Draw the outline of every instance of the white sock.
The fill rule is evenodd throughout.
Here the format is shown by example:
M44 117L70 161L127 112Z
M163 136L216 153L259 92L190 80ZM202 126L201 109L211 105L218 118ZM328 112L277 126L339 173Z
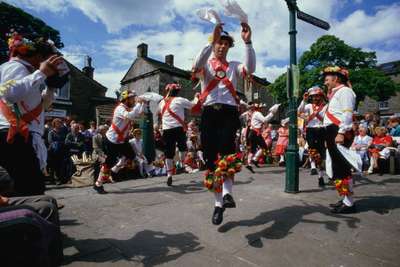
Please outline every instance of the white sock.
M374 160L372 156L370 159L370 165L368 171L369 172L373 172L373 170Z
M215 207L221 207L222 209L223 204L223 200L222 193L220 193L214 192L215 200Z
M179 155L179 159L181 163L182 165L185 159L186 152L184 151L181 152L180 150L178 154Z
M224 197L227 193L228 194L232 195L232 191L233 183L232 179L226 179L223 184L223 190L222 194Z
M120 158L120 159L115 166L114 165L111 169L112 172L117 173L124 167L125 167L126 162L126 158L124 157Z
M353 206L354 202L352 196L344 196L343 201L343 202L345 205L350 207Z
M202 162L204 165L205 163L205 161L203 157L203 153L200 149L197 153L197 154L199 158Z
M263 151L262 149L259 149L256 153L254 157L253 158L254 161L257 161L261 155L262 155Z
M312 159L311 164L311 168L314 169L316 168L316 165L314 161Z
M248 153L247 161L248 165L251 165L252 157L253 159L253 154L252 153Z
M167 170L167 174L168 176L172 176L174 167L173 160L174 159L168 159L168 157L165 161L166 168Z
M324 175L324 171L322 170L318 170L319 174L319 177L323 177Z
M284 156L282 155L280 155L280 162L284 162Z

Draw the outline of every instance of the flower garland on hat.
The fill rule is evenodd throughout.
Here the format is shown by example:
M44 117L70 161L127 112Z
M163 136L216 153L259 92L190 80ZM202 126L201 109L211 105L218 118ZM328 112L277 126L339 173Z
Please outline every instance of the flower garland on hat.
M240 152L239 153L227 155L223 157L219 157L216 162L217 169L213 172L208 170L205 174L204 185L206 188L212 192L216 192L218 193L222 192L222 185L225 179L234 179L235 173L240 172L242 165L241 156Z
M26 38L25 38L20 34L12 29L10 33L7 34L8 38L9 37L7 42L10 53L10 57L13 57L17 51L20 54L24 55L28 53L28 51L33 51L35 50L34 43L30 40Z

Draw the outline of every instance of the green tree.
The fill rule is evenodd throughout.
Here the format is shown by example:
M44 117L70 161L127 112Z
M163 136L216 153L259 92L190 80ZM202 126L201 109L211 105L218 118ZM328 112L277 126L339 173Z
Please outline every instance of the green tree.
M386 100L395 94L400 88L392 80L376 67L377 62L375 52L367 52L363 51L359 48L355 48L348 45L343 41L336 37L331 35L326 35L319 38L315 43L311 45L310 49L304 52L299 61L300 76L300 87L304 90L315 85L323 86L323 82L320 73L325 66L330 65L335 65L345 67L350 71L350 79L357 97L357 104L364 99L366 95L378 101ZM275 82L268 87L272 95L280 101L286 103L286 74L282 74Z
M51 39L55 44L56 48L61 48L64 46L61 40L59 31L54 29L41 20L25 12L21 9L8 4L4 2L0 2L0 63L6 62L8 58L7 54L8 50L7 41L7 33L9 33L11 29L13 29L22 34L27 38L33 40L39 37L45 37Z

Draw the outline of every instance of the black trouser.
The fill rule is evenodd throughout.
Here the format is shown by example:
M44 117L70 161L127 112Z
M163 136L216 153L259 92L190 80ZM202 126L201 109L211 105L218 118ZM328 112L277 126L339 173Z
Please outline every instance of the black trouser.
M176 146L178 146L178 150L182 152L187 150L187 145L186 143L187 139L186 134L182 127L175 127L177 128L166 129L168 130L163 130L162 138L165 145L164 149L165 157L169 159L173 159L175 155Z
M202 113L200 126L201 136L201 143L203 148L204 158L206 162L206 165L209 170L215 170L215 161L219 153L222 156L235 153L235 146L236 132L240 127L239 113L237 107L229 105L216 104L211 106L205 106Z
M40 165L32 144L32 138L30 134L27 143L22 136L18 134L14 137L14 142L11 144L7 143L7 139L8 129L4 130L0 130L0 164L8 173L13 180L14 184L15 196L21 196L40 195L44 194L45 188L45 178L40 168Z
M250 129L250 131L249 136L248 136L251 149L251 153L255 154L258 148L259 147L263 149L267 149L267 145L266 145L265 141L262 136L255 131Z
M104 142L105 148L105 154L107 155L106 159L105 164L108 168L112 168L117 162L119 156L120 157L125 156L127 160L128 159L132 160L134 159L136 155L131 145L127 141L123 143L119 144L115 144L111 142L110 142L106 137Z
M306 130L306 139L310 150L311 149L316 149L321 156L322 159L325 159L326 148L325 145L325 132L326 130L322 127L307 127Z
M339 151L336 144L335 139L337 135L338 131L338 126L332 124L325 128L325 139L327 148L332 161L333 179L343 179L351 175L352 166ZM350 147L352 140L346 139L343 145L346 147Z

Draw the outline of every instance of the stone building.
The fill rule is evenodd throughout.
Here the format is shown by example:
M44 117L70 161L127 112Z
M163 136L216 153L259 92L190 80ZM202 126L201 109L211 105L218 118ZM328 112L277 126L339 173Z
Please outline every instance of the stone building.
M366 112L378 112L383 117L391 116L392 115L396 115L400 116L400 94L399 92L395 95L397 96L393 96L389 99L384 101L376 101L368 97L365 98L362 104L358 108L358 112L363 115ZM400 61L394 61L379 65L378 68L391 78L395 83L400 84Z
M57 90L57 96L50 110L46 112L46 117L57 117L62 118L68 116L78 121L88 121L101 119L101 122L104 122L112 116L112 109L110 113L108 106L114 106L116 102L116 99L107 97L105 96L107 88L100 84L100 83L93 79L94 69L92 66L90 57L85 57L85 67L81 70L68 62L67 63L71 71L70 74L70 81L62 88ZM103 110L107 110L107 114L104 114Z
M182 84L183 88L180 96L190 99L193 99L195 93L200 90L199 86L193 88L194 86L190 79L191 75L190 71L181 69L174 65L174 55L166 55L164 62L153 59L148 56L148 45L144 43L137 46L137 57L134 61L121 81L121 90L129 89L135 90L139 95L145 92L150 91L155 92L161 95L164 95L164 88L166 84L176 81ZM240 97L245 101L254 101L254 100L265 103L269 106L274 102L266 87L270 83L265 79L263 79L256 76L253 76L250 82L243 79L239 81L239 84L237 90ZM152 103L150 108L154 116L156 111L156 104Z

